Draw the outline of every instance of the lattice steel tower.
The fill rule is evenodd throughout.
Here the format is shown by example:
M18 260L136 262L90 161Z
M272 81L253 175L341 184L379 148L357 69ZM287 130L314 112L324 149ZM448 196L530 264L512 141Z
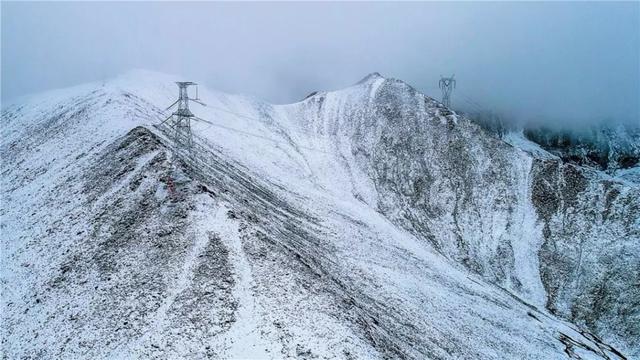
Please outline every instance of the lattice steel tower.
M442 103L447 107L451 107L451 101L450 97L452 92L456 85L456 81L454 78L455 74L450 77L441 77L439 83L439 87L442 91Z
M163 125L166 121L170 130L169 136L173 139L174 145L174 150L179 154L181 150L185 150L190 153L193 147L193 136L191 130L191 120L195 120L206 121L195 116L189 109L189 102L192 101L204 105L198 98L197 93L197 87L196 88L196 99L189 98L188 90L188 86L198 86L193 82L176 82L179 88L179 98L165 110L169 110L177 105L177 109L167 118L162 123Z

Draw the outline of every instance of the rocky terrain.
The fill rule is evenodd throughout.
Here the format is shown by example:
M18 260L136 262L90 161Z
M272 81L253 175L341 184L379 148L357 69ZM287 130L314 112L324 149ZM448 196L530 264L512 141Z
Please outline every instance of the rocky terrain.
M191 155L174 153L165 127L158 126L177 94L176 77L137 70L102 84L88 84L26 97L2 108L2 193L1 224L2 354L4 358L235 358L582 359L630 359L640 357L640 185L632 179L569 163L522 138L501 140L403 82L373 74L347 89L312 94L297 104L273 105L251 98L199 89L206 107L193 107L194 113L212 123L193 123L197 146Z
M593 167L611 174L640 166L640 127L629 124L620 124L615 126L611 125L588 126L584 129L577 130L561 129L554 129L542 126L525 129L523 133L528 139L535 142L548 151L558 156L567 162Z

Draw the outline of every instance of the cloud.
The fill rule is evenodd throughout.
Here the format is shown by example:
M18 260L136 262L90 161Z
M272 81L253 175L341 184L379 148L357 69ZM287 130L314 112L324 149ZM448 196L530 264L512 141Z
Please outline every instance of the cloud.
M225 3L142 2L84 3L12 3L2 2L2 100L28 93L111 77L135 67L183 75L221 91L251 94L275 103L293 102L316 90L328 90L348 86L372 71L404 80L431 96L440 98L437 83L440 75L456 74L458 85L452 96L454 107L471 110L478 105L506 112L520 119L550 119L575 123L607 119L638 123L640 115L640 3L516 3Z

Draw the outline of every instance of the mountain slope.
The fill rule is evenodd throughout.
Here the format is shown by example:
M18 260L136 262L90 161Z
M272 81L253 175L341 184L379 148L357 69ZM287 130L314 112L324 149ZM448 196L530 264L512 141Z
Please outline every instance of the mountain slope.
M620 353L586 331L551 314L545 308L590 327L632 354L638 352L636 275L627 273L638 263L638 189L562 163L537 159L492 137L404 83L373 74L352 87L334 92L318 93L296 104L274 106L254 99L200 90L208 106L193 112L217 125L194 124L198 139L197 160L177 159L169 150L171 143L157 124L175 95L174 77L137 71L104 84L92 84L32 97L3 109L2 178L3 184L2 229L6 239L2 244L2 338L5 357L78 357L351 358L623 358ZM594 214L575 208L596 203L609 210L598 226L582 227ZM606 304L594 304L580 289L604 288ZM608 251L583 251L604 241L613 243ZM598 267L613 263L604 286ZM567 180L584 177L585 188ZM610 256L624 250L624 263ZM577 245L566 224L583 240ZM600 196L619 190L607 203Z

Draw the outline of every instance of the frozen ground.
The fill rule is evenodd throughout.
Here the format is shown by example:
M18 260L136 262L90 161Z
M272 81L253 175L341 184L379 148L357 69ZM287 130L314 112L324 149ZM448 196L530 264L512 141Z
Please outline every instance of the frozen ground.
M137 70L103 84L90 84L27 97L2 109L2 274L2 350L4 358L338 358L493 359L632 358L640 356L639 271L640 191L636 183L567 164L516 137L505 144L401 81L372 74L348 89L318 93L298 103L276 106L254 99L199 89L207 107L193 106L194 113L214 124L194 124L198 142L195 161L182 161L169 152L170 141L157 125L176 95L175 77Z

